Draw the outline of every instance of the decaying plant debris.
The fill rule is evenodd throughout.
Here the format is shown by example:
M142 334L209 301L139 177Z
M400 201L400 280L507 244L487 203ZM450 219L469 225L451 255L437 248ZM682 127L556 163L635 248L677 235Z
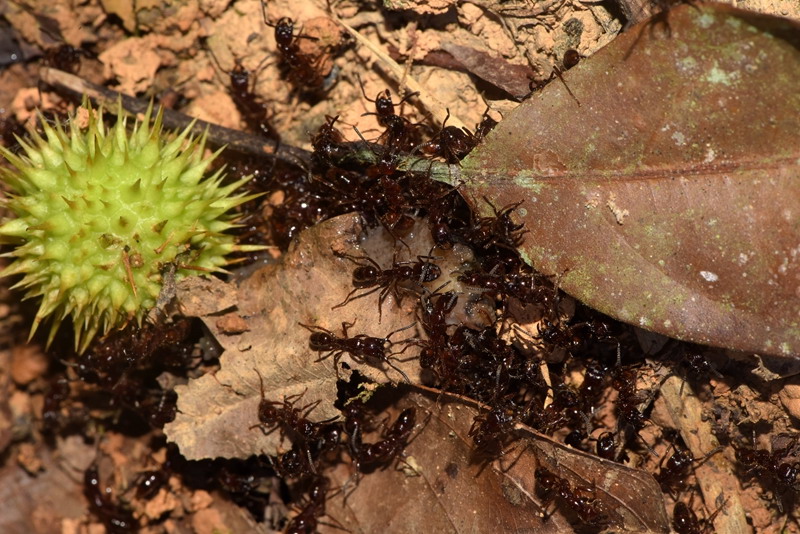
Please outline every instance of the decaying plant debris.
M0 528L5 532L191 532L332 532L597 531L669 532L675 501L686 503L701 518L714 517L712 532L798 532L796 468L800 389L797 361L687 345L609 320L558 292L559 277L539 277L523 267L514 249L526 236L519 211L536 212L531 204L480 205L485 215L475 215L451 187L393 165L398 153L435 154L444 123L474 132L503 116L551 74L571 48L584 58L663 6L628 1L613 5L548 2L297 3L249 0L171 4L88 1L76 6L60 2L12 2L0 7L0 43L1 142L13 148L19 122L32 120L35 105L57 114L69 106L69 92L52 77L56 91L39 82L40 65L138 98L140 106L152 98L181 113L242 132L217 141L249 148L225 153L230 177L254 174L249 187L265 195L243 207L242 241L278 246L262 256L242 258L229 276L179 284L156 324L112 334L78 358L66 333L45 354L38 340L24 344L32 309L0 278L0 330L7 347L0 355L0 447L5 453ZM430 260L442 271L434 281L409 280L358 290L351 301L353 270L371 262L385 270ZM389 337L384 360L309 348L312 331L341 336L346 322L349 336ZM665 474L665 463L680 448L697 459L684 471ZM293 45L280 49L274 28L288 15L295 23ZM376 114L375 102L386 88L395 105L396 120ZM615 436L609 460L594 455L606 432ZM245 69L252 85L237 95L230 76ZM265 407L283 409L281 423L258 420ZM786 3L754 7L797 18ZM448 351L456 363L424 359ZM438 159L457 160L454 150L442 150Z

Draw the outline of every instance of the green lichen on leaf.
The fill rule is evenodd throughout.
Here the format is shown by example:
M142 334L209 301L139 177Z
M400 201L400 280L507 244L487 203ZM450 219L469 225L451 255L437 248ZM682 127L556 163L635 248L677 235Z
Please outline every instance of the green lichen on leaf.
M176 280L197 273L222 271L228 253L262 248L236 244L234 236L226 232L237 225L231 209L254 197L236 191L248 178L224 184L222 170L206 177L206 172L219 151L204 159L205 137L189 138L190 127L175 136L164 133L160 110L151 125L152 106L129 133L121 105L114 127L104 126L102 108L96 113L85 103L88 119L83 127L74 118L66 124L42 122L44 136L30 130L30 140L20 142L24 153L18 155L0 147L0 153L14 168L0 168L0 177L11 191L5 204L17 217L0 224L0 242L17 246L5 256L16 258L0 276L23 275L15 287L25 289L25 297L42 299L31 329L31 337L43 320L50 317L49 345L62 321L70 316L74 324L76 350L83 352L95 336L133 320L140 323L148 311L154 307L162 287L162 273L174 266Z

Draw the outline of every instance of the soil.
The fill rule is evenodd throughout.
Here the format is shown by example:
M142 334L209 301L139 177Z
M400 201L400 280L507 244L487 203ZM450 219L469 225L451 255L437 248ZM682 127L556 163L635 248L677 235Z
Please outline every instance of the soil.
M425 231L410 231L409 248L397 255L385 230L365 230L354 216L308 232L291 251L267 229L259 232L254 242L279 246L221 282L176 290L192 322L172 322L141 335L134 329L102 341L89 353L108 356L112 367L129 346L142 363L158 358L181 362L148 379L148 392L127 393L119 372L98 366L100 378L81 375L66 332L46 351L39 335L29 342L26 333L36 308L10 288L14 281L0 277L0 489L0 530L7 533L192 532L281 532L289 519L311 509L307 479L284 475L265 457L292 450L280 431L246 440L261 431L256 416L263 395L274 400L303 395L317 421L338 416L335 358L320 356L321 366L285 371L282 361L306 359L309 332L294 324L312 324L338 335L345 320L378 337L413 324L405 337L422 338L419 313L394 287L354 301L345 313L330 310L351 294L352 257L370 257L384 266L432 255L445 266L462 307L453 323L479 328L495 321L496 304L456 280L475 260L470 250L435 251ZM430 138L446 124L475 130L486 114L499 122L535 86L549 79L569 48L587 58L635 21L624 19L634 2L512 2L431 0L359 2L189 0L175 3L137 0L31 0L0 4L0 134L9 147L17 124L35 124L37 110L62 114L76 104L67 95L39 82L40 67L70 70L81 79L229 128L253 133L253 121L268 120L285 144L312 150L311 138L332 116L347 141L379 138L383 130L373 102L387 89L401 114ZM333 494L318 531L375 532L386 518L389 532L410 531L403 518L416 517L419 531L491 529L494 511L519 528L570 528L575 518L533 490L532 470L564 454L582 468L632 477L634 489L621 496L598 478L561 476L619 502L625 510L657 507L641 529L658 531L658 507L671 511L677 499L688 504L699 517L715 519L708 532L799 532L796 485L788 487L737 460L737 449L788 450L781 462L798 462L796 440L800 418L800 364L713 349L698 350L709 364L700 375L686 361L662 356L671 340L631 328L625 342L640 348L635 387L647 416L641 431L627 442L624 466L562 451L566 430L549 438L522 429L524 445L510 443L496 461L475 461L471 422L486 406L408 387L386 388L383 408L370 407L375 423L368 440L377 441L382 421L390 428L402 409L415 408L418 422L434 417L431 426L417 425L405 458L373 473L357 474L346 454L328 467L331 482L346 491ZM659 474L678 441L698 459L675 491L661 491L645 473ZM595 429L582 445L592 450L603 429L616 429L618 396L609 372L592 418ZM504 333L522 351L541 329L542 310L509 303L518 325ZM579 389L587 366L564 350L549 352L542 371L563 373L565 385ZM375 383L424 382L415 360L370 367L365 372ZM274 30L284 16L293 18L301 56L315 59L300 66L280 53ZM251 117L243 116L231 89L231 74L242 68L250 74ZM800 20L795 1L754 1L735 4ZM284 191L271 191L252 212L268 222L286 200ZM527 474L496 467L530 449L539 451ZM337 275L299 278L280 261L299 269L315 261ZM173 402L178 391L178 417L159 420L162 406ZM568 320L576 305L565 297L558 310ZM93 494L86 476L96 467L100 486ZM66 44L76 49L65 61L53 52ZM440 447L451 454L449 464L429 452ZM522 515L509 504L531 498ZM355 368L364 363L345 355L341 361ZM159 346L157 338L177 339L174 346ZM445 410L466 411L462 423ZM422 290L434 294L446 277ZM247 166L231 158L232 173ZM332 249L344 256L318 259ZM270 300L286 304L269 312ZM439 466L450 478L430 474ZM481 520L467 521L468 513L482 514Z

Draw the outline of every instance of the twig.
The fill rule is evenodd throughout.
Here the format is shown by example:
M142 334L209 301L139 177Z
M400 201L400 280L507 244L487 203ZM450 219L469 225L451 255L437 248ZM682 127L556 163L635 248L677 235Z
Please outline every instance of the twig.
M216 147L225 146L229 149L243 154L280 160L293 165L308 167L311 161L311 152L291 145L279 144L276 149L275 143L258 136L212 124L172 110L164 110L163 119L164 126L169 129L182 130L195 121L192 131L192 135L200 135L207 131L209 144ZM124 110L135 115L144 113L148 106L148 102L93 84L79 77L63 71L46 67L40 70L40 79L57 90L71 95L79 99L84 95L88 96L92 101L111 109L115 107L120 98Z
M738 492L738 482L733 472L733 465L723 454L716 454L701 465L696 466L697 477L708 510L712 510L720 504L717 498L721 495L728 500L724 512L719 515L715 523L718 532L745 534L752 532L746 520L744 511ZM662 385L660 391L668 412L685 443L696 459L701 457L719 445L712 431L710 423L702 417L703 406L694 394L690 385L683 382L678 376L671 376Z
M191 133L198 135L208 131L208 144L216 147L223 146L243 154L279 160L306 168L311 166L311 152L291 145L280 144L276 151L274 143L266 142L262 137L231 129L192 118L184 114L171 110L164 110L163 123L169 129L183 130L196 120ZM43 68L41 72L41 80L59 90L71 94L77 98L86 95L93 101L112 109L120 98L124 110L132 114L143 114L150 103L90 83L74 75L51 68ZM412 155L399 155L396 162L398 169L408 172L428 173L433 179L453 185L460 184L460 170L458 166L430 160ZM370 165L378 162L382 147L372 143L360 141L342 144L346 147L340 160L335 162L338 166L346 166L350 164Z

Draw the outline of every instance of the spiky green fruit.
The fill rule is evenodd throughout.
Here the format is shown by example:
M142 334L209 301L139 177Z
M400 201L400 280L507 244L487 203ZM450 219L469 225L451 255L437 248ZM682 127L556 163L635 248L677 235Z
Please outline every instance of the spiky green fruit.
M235 237L225 232L236 225L232 208L254 197L235 192L248 178L224 185L221 170L206 178L205 172L218 153L204 159L205 137L189 139L189 128L174 136L163 133L161 111L151 125L152 106L129 134L126 128L126 116L120 105L115 127L104 126L101 109L96 113L85 103L88 119L82 128L73 117L66 127L61 124L50 125L43 121L44 137L30 130L31 142L20 141L26 155L17 155L0 147L0 152L14 167L0 169L0 176L12 191L5 204L17 217L0 225L0 242L17 244L15 250L5 255L16 258L0 275L25 275L14 287L25 288L25 299L41 297L42 301L31 329L31 337L44 318L51 317L48 345L63 320L69 316L74 324L76 350L83 352L97 332L105 333L132 320L139 322L156 303L165 273L173 268L175 280L200 272L222 271L228 253L262 248L235 244Z

